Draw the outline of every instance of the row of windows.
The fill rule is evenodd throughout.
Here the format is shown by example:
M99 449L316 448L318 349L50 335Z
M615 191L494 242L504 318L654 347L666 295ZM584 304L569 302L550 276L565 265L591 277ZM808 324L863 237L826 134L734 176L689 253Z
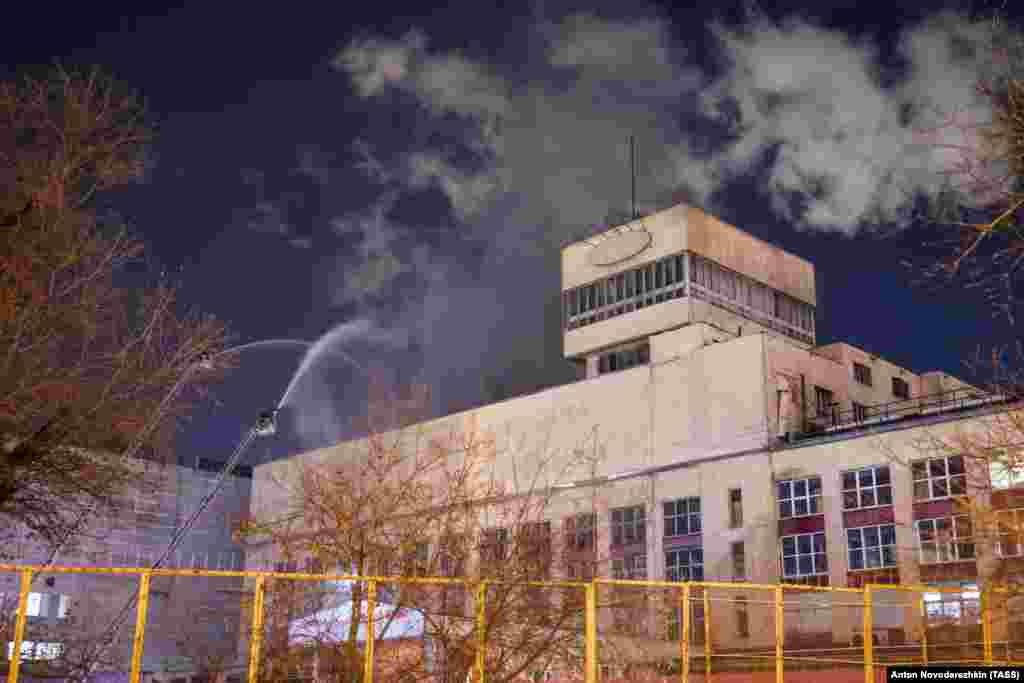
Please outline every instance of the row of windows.
M966 476L963 456L947 456L913 461L911 467L914 484L913 496L915 501L943 499L966 494ZM851 510L893 505L893 493L890 467L885 464L841 472L841 487L843 510ZM824 512L821 501L822 485L820 477L810 477L803 479L777 481L777 497L780 519L817 515Z
M708 259L685 251L565 292L563 301L565 328L570 330L644 307L683 296L689 293L736 310L742 315L766 323L773 328L810 342L814 331L814 307L745 276L727 269ZM687 291L687 279L693 286Z
M814 307L807 304L743 275L730 270L705 257L690 254L690 281L693 285L692 294L701 298L707 298L747 317L767 323L771 327L810 342L814 331Z

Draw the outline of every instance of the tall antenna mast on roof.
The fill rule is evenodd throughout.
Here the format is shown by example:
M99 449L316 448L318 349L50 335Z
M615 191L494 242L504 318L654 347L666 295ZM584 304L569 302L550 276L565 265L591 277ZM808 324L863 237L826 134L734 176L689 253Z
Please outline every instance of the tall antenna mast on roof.
M638 217L636 205L636 172L635 149L635 138L632 134L629 139L630 143L630 164L631 186L631 220L634 220Z

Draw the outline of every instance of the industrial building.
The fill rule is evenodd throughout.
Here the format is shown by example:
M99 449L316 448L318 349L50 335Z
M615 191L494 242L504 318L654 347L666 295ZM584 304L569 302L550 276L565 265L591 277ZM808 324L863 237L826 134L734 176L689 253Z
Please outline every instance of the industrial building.
M110 568L150 566L164 554L174 537L212 489L225 464L198 457L190 467L179 465L168 466L137 461L145 471L137 486L125 492L119 512L96 521L82 533L82 542L72 551L57 553L52 565ZM216 658L234 661L240 625L239 593L243 583L239 578L155 577L151 584L145 648L142 667L148 680L186 682ZM22 646L23 661L40 663L52 660L73 663L84 647L96 643L139 588L137 575L42 574L35 579L28 603L28 630ZM252 469L241 465L226 477L220 492L162 566L168 568L239 570L244 567L244 548L232 534L248 511ZM126 677L134 630L134 608L116 640L96 669L98 675L110 670ZM51 551L23 534L17 547L7 549L17 565L46 565ZM5 616L13 616L18 597L19 575L0 573L0 601ZM6 642L8 660L14 643Z
M553 538L552 576L586 578L592 571L619 578L857 586L867 583L943 583L963 590L927 598L928 615L967 625L977 622L979 566L1014 562L1024 548L1013 534L983 549L956 500L965 495L1010 510L1024 506L1013 491L992 493L989 473L955 453L924 452L921 439L978 428L986 416L1013 408L1007 397L988 395L943 372L915 372L845 343L817 345L814 265L692 207L678 205L564 246L562 253L564 357L579 368L579 381L423 423L426 433L448 434L470 421L497 441L491 474L496 480L531 479L560 492L546 519ZM279 512L288 505L287 494L276 482L297 462L328 463L350 452L343 444L256 467L251 500L254 517ZM722 648L773 641L772 614L731 608L714 622L712 637ZM833 611L819 624L810 618L803 628L822 630L836 643L855 642L861 622ZM875 614L878 638L913 638L915 619L906 608ZM250 569L273 569L280 560L272 546L254 546L247 558ZM583 446L597 453L583 466L572 462ZM737 587L738 605L750 594Z

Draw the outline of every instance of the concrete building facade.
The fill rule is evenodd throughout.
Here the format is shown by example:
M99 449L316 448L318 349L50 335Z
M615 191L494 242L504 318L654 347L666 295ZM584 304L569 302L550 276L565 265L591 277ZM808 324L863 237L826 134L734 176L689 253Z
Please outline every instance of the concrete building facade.
M174 537L212 489L224 463L200 459L192 467L145 464L144 484L124 493L121 513L98 520L84 532L82 544L73 552L58 553L52 564L103 568L151 566L165 552ZM143 667L149 679L187 682L189 673L201 668L210 657L222 657L234 664L239 628L241 579L189 577L156 577L152 580ZM137 576L77 573L43 575L35 580L29 601L28 644L22 646L26 659L43 660L72 657L107 628L138 587ZM241 466L226 479L221 490L163 566L169 568L238 570L245 567L244 548L233 536L233 530L248 512L252 470ZM127 671L134 626L133 610L101 670ZM24 535L14 554L17 564L46 564L50 552ZM17 603L18 575L0 573L0 592L7 615Z
M488 474L499 481L528 480L561 492L548 512L554 533L568 537L582 510L595 516L591 558L607 558L596 570L615 577L858 586L868 582L955 582L964 589L956 599L937 598L929 613L963 621L975 619L980 546L974 545L969 521L958 510L960 496L988 496L989 477L955 454L929 455L921 451L921 438L981 428L985 414L1014 407L1004 397L990 396L943 372L916 373L843 342L816 346L814 268L809 262L765 243L694 208L680 205L565 246L562 252L564 356L582 369L580 381L419 425L440 436L469 424L495 438L497 455ZM325 463L350 457L352 444L341 444L255 468L252 515L265 516L287 506L287 493L277 484L295 463ZM754 645L773 642L771 614L744 616L732 609L713 625L718 642ZM860 627L858 618L831 617L801 628L824 631L837 643L852 643ZM915 622L902 607L875 615L879 631L898 629L911 638ZM578 578L579 552L555 552L554 574ZM249 568L272 568L275 549L254 547ZM996 504L1013 509L1017 497L999 494ZM595 454L582 465L576 456L586 448Z

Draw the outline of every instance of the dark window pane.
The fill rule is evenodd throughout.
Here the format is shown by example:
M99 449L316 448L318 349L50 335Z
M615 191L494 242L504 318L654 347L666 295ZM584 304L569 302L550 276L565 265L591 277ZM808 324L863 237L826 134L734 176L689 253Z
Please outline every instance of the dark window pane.
M930 491L928 481L926 480L914 482L914 498L917 500L921 500L928 499Z
M880 528L880 540L882 545L894 545L896 541L895 530L894 525L887 525Z
M814 552L819 553L825 552L825 538L824 534L819 533L814 535Z
M797 549L800 554L810 554L812 551L812 538L808 535L802 535L797 537Z
M895 547L890 545L882 548L882 558L883 566L894 566L897 564L896 557L896 551Z
M867 507L875 506L877 504L875 494L875 489L871 488L872 489L865 489L861 491L861 502L862 506Z
M965 472L964 467L964 460L962 456L953 456L948 458L949 474L962 474Z
M929 459L929 472L932 477L946 476L946 463L944 458L940 458Z
M879 529L871 527L863 529L864 545L867 547L877 547L879 544Z
M932 487L932 497L944 497L948 495L947 479L934 479L931 481Z
M842 475L842 490L847 491L855 489L857 484L857 477L856 472L844 472Z
M970 543L963 544L959 544L959 555L960 559L973 559L975 555L974 544Z
M852 551L849 553L850 563L850 568L854 570L863 569L863 554L859 551Z
M700 498L695 497L689 499L689 505L688 503L689 512L694 513L700 513Z
M804 555L798 557L799 563L799 569L801 574L809 574L813 573L813 556L802 556Z
M820 495L821 491L821 479L816 477L809 480L809 493L812 495Z
M892 505L892 491L891 486L882 486L877 489L877 505Z
M701 519L700 515L694 515L690 517L690 533L701 533Z
M854 509L859 507L858 499L858 495L856 491L847 491L843 493L843 505L844 509Z
M862 487L872 486L874 482L874 475L873 470L869 469L863 469L858 474L859 482Z
M807 496L807 484L806 480L799 480L794 482L793 483L793 493L794 497Z
M792 501L786 500L779 503L779 516L784 519L792 517L793 515Z
M875 474L876 484L881 485L890 483L890 470L888 466L877 467Z
M792 497L791 494L791 482L778 482L778 496L779 500L784 500Z
M797 575L797 562L795 557L786 557L783 561L783 570L784 576L792 577Z
M954 476L949 478L949 489L950 495L966 495L966 477L962 475L959 476Z
M783 556L790 556L796 554L796 541L794 537L783 537Z
M861 533L859 529L847 529L848 546L851 550L858 549L862 547Z
M881 566L881 553L879 548L870 548L866 550L866 564L868 568L877 568Z
M819 553L814 556L814 563L815 573L827 573L828 569L827 562L827 557L824 553Z

